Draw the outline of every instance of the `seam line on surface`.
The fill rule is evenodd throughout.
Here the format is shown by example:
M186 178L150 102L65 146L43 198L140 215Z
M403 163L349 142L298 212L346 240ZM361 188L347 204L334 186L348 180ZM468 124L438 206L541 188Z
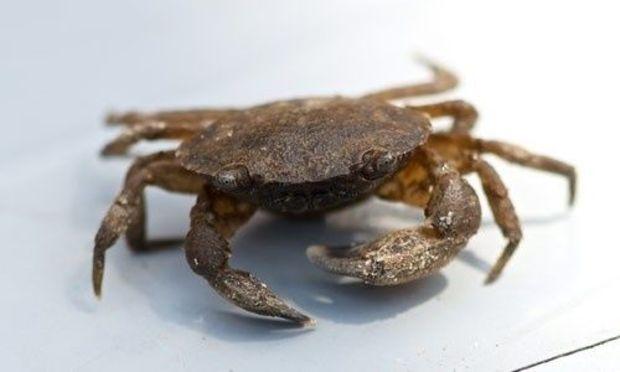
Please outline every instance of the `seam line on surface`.
M620 340L620 335L615 336L592 344L576 349L560 354L554 356L540 361L514 370L511 372L519 372L534 368L547 363L566 357L585 351L590 350L599 346L615 341Z

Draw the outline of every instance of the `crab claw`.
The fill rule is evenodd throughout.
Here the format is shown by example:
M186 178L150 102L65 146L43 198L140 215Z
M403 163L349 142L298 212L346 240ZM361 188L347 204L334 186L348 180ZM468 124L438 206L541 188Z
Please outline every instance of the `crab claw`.
M373 264L373 260L360 252L363 245L352 248L336 247L330 247L322 245L309 246L306 252L307 257L312 263L326 271L336 274L360 278L368 283L378 276L380 269L377 261Z
M316 323L313 319L290 306L262 282L247 272L227 268L215 275L210 281L219 294L223 296L236 305L248 311L261 315L283 318L296 323L303 327L308 328L314 327Z
M312 246L308 248L306 253L310 261L319 267L330 272L362 279L365 283L378 286L385 286L396 285L412 281L433 274L453 258L466 243L466 239L445 239L438 236L430 229L422 226L417 228L404 229L390 233L372 242L359 245L349 249L341 249L322 246Z

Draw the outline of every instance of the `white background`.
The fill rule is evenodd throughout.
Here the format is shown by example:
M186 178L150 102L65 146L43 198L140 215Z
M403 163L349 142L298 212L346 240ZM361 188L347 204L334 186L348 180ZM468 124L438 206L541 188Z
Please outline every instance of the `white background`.
M510 370L620 334L617 165L618 153L618 8L610 1L303 1L121 1L89 2L75 1L4 1L0 6L0 234L2 238L0 280L0 365L3 371L115 371L130 370L247 371ZM499 282L488 288L481 283L504 243L486 208L483 228L453 264L432 278L397 288L369 288L324 274L305 260L304 249L312 243L346 243L420 221L421 212L376 201L317 221L289 221L260 213L235 239L234 265L252 270L286 298L319 321L316 330L301 331L283 322L259 319L233 308L190 272L180 249L142 256L129 253L122 241L109 252L102 302L95 300L90 287L91 240L124 175L127 160L102 161L97 155L100 146L117 133L100 125L107 109L245 105L292 96L341 93L354 95L386 86L428 78L428 72L411 61L414 52L421 52L455 69L462 78L461 89L450 95L474 102L482 113L476 135L511 141L576 164L580 173L578 205L568 212L564 180L496 161L524 223L525 240ZM149 190L150 228L153 236L184 234L192 199ZM615 342L547 364L537 370L617 370L620 365L620 342Z

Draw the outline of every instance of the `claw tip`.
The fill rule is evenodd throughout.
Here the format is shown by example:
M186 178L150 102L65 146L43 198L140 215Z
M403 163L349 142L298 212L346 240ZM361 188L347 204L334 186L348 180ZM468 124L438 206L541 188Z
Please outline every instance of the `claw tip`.
M326 251L327 247L320 245L310 245L306 250L306 254L308 258L312 261L317 258Z
M311 329L316 327L317 323L314 319L310 318L307 318L307 319L301 322L300 323L302 327L307 329Z

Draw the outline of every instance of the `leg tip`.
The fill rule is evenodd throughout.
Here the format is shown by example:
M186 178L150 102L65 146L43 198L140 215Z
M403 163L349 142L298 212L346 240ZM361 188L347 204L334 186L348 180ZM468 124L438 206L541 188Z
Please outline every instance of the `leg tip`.
M105 115L104 120L105 124L111 126L122 124L130 124L141 116L135 112L122 112L110 111Z
M487 276L484 282L484 285L490 285L494 284L497 280L499 278L500 274L499 272L491 271Z
M577 190L577 182L576 175L574 172L569 182L569 198L568 202L569 208L571 208L575 205Z
M436 69L437 65L433 60L426 55L420 52L416 52L413 54L413 58L416 62L426 66L432 69Z
M101 282L95 282L95 279L93 279L93 292L96 298L100 300L102 295L101 292Z
M111 149L109 145L105 145L99 152L100 156L104 157L108 157L113 156L115 155L113 150Z
M126 154L126 149L122 148L121 148L115 143L109 143L102 148L100 152L100 156L104 157L121 156L125 156Z
M104 260L105 256L99 253L95 253L93 260L92 278L93 291L95 295L99 300L101 298L102 286L103 275L104 269Z
M118 124L122 122L122 115L116 112L112 111L110 112L109 112L105 115L104 122L109 125L111 125Z

